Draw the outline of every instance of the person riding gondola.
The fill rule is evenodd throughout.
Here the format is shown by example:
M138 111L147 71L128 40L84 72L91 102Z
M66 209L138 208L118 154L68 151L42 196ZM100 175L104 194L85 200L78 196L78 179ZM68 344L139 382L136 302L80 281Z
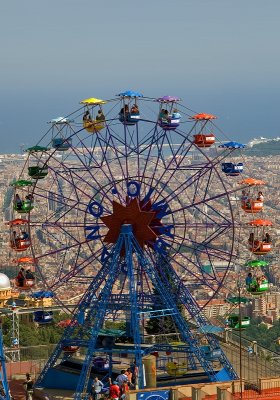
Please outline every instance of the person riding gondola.
M22 210L23 204L23 203L19 195L20 194L16 194L15 199L15 205L17 210Z
M23 231L22 230L20 237L21 240L25 240L29 238L29 236L27 232Z
M260 191L259 191L257 196L257 200L260 201L264 202L262 201L264 201L264 197L262 192Z
M96 121L105 121L105 116L102 111L103 110L98 110L98 112L96 116Z
M249 236L249 237L248 241L250 245L253 245L254 243L254 234L252 231Z
M177 109L174 109L172 113L172 119L180 119L181 117L181 115Z
M23 287L24 286L25 276L25 272L24 268L21 268L16 278L19 287Z
M263 242L266 243L271 243L271 238L269 233L266 233L263 239Z
M131 108L131 114L139 114L139 109L137 105L138 104L134 104Z
M34 280L34 275L29 268L26 270L25 276L27 280L31 279L29 280Z
M92 119L90 115L90 113L88 110L84 113L83 117L83 121L86 122L92 122Z

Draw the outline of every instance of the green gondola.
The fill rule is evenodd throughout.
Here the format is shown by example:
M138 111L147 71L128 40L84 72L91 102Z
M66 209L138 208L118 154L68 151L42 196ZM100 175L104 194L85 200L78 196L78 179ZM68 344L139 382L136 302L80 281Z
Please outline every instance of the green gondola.
M28 175L33 179L41 179L45 178L48 174L48 166L46 165L40 166L36 165L38 166L34 166L28 167Z
M269 290L269 284L268 280L264 280L259 283L255 280L253 280L253 282L248 286L247 287L247 291L253 295L258 295L262 294L268 290Z
M32 193L31 195L28 188L27 191L21 190L21 189L25 187L30 188L28 187L33 186L33 182L32 181L24 180L17 180L19 181L12 182L11 185L12 186L17 189L20 193L15 192L14 194L13 207L14 210L21 214L27 213L31 211L34 207L33 202L33 198ZM23 196L25 196L24 200Z
M250 327L250 317L246 316L241 316L237 315L233 314L235 315L229 315L227 319L227 324L230 328L235 329L243 329L248 327L249 325Z

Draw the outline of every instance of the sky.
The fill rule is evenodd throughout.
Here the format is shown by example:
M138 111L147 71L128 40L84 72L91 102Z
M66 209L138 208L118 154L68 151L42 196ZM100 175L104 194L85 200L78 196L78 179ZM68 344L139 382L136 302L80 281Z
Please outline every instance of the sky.
M123 0L46 0L13 0L0 3L0 117L1 153L19 152L21 144L32 147L48 129L46 122L55 117L68 114L78 108L80 100L88 97L111 98L118 92L128 89L137 90L149 97L159 97L167 94L181 97L185 106L195 110L218 115L217 125L233 140L238 140L244 143L257 136L274 137L280 136L278 113L280 105L280 53L279 48L280 26L279 22L280 0L148 0L133 1Z

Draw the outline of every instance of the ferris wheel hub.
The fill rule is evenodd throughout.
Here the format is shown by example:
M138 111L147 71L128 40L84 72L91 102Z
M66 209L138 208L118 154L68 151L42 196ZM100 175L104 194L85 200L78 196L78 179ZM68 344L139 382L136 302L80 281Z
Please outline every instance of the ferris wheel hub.
M157 214L155 210L145 208L144 211L138 198L134 198L125 205L123 205L115 201L112 202L113 210L112 214L100 218L109 229L105 237L104 241L108 243L116 243L118 239L120 232L123 232L122 229L130 229L133 233L141 248L146 244L150 242L154 243L157 238L160 234L154 225L158 226L162 225L156 215Z

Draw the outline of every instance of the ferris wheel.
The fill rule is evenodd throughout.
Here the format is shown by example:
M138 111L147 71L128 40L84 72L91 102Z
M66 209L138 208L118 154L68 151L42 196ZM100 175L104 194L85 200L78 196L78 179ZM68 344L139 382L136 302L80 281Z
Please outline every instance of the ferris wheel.
M24 282L24 288L46 289L54 293L56 300L67 307L73 298L80 299L73 314L73 322L66 330L61 342L39 380L43 380L48 368L56 363L63 349L83 345L76 339L86 334L88 350L75 397L80 399L88 384L92 353L96 350L98 333L107 319L129 321L130 336L134 338L135 360L141 365L142 326L150 319L172 316L183 343L192 343L191 350L186 351L189 365L195 370L198 360L210 380L236 379L236 375L214 337L206 330L207 322L201 310L221 289L235 256L235 224L236 212L230 198L233 192L241 188L231 190L227 180L242 173L244 164L230 160L231 153L244 146L235 142L227 142L216 128L214 115L194 112L185 107L178 97L148 98L137 92L126 91L109 100L90 98L81 101L79 108L65 117L59 117L49 121L50 128L38 144L28 149L25 165L17 181L13 183L15 190L13 220L9 222L11 233L11 248L33 264L36 278ZM219 349L218 356L224 375L215 373L211 359L201 348L186 320L192 321L205 336L211 351ZM184 309L185 319L178 315L178 301ZM158 307L154 307L156 295L159 300ZM89 325L95 334L89 336ZM143 377L140 372L140 388L143 383ZM131 307L128 315L127 302ZM95 325L98 315L99 325Z

